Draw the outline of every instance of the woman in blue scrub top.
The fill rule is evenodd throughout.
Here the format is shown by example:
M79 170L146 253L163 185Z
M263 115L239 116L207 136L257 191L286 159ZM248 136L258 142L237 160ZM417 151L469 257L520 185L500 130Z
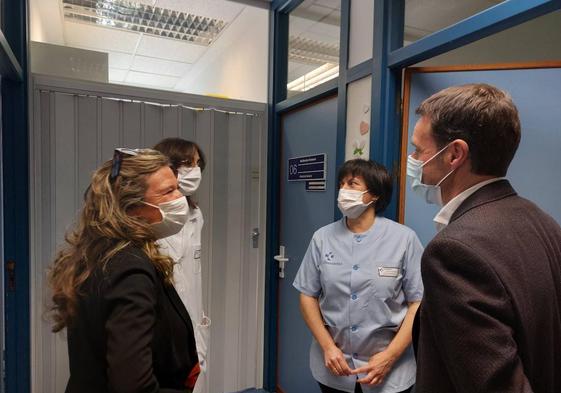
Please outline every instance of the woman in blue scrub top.
M310 351L310 368L323 393L334 392L394 393L410 391L415 382L416 366L411 345L411 333L414 316L424 293L420 271L420 261L423 249L415 233L410 229L380 215L388 205L392 191L392 180L385 167L370 160L355 159L346 162L339 171L338 178L339 188L338 205L344 217L340 220L319 229L314 234L293 284L300 292L300 304L303 317L314 337Z

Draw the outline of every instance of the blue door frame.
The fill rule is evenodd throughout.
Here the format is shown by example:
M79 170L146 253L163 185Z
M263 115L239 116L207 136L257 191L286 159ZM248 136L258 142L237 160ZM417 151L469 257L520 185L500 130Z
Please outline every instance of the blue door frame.
M269 62L269 107L268 150L269 164L268 173L266 274L264 388L273 392L276 384L277 285L277 267L273 260L273 256L279 245L279 152L280 116L283 112L294 109L334 93L338 93L337 148L337 167L344 159L346 129L347 93L348 85L354 81L372 74L370 157L383 164L394 173L400 173L401 115L401 78L403 68L465 45L550 12L561 9L561 0L507 0L455 24L427 36L407 46L402 48L404 25L404 0L374 0L373 58L351 68L347 68L349 46L350 0L341 0L341 21L339 77L290 99L286 99L286 90L288 59L288 26L289 14L304 0L273 0L271 4ZM386 213L389 218L398 219L399 179L395 179L395 192Z
M4 270L4 299L5 341L3 390L9 393L30 392L30 288L29 281L30 263L29 222L29 179L27 66L28 44L27 1L23 0L2 1L3 13L0 35L0 62L2 106L2 179L3 219L2 228L4 260L1 265Z

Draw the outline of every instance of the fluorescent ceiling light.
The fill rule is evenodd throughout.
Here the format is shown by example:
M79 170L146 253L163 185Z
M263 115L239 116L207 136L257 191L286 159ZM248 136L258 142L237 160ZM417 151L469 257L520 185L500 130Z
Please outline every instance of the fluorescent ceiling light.
M327 63L309 72L302 76L287 84L287 90L294 91L306 91L312 88L337 77L339 72L339 66L331 63Z
M178 40L201 45L208 46L214 41L227 25L226 21L163 8L146 5L124 0L62 0L65 20L80 22L141 33Z

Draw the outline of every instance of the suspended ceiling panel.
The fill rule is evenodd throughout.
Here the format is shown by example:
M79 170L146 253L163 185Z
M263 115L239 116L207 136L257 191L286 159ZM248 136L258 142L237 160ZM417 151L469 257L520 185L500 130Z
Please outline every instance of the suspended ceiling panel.
M161 59L172 60L188 63L195 63L201 55L206 51L207 47L194 44L184 43L180 41L160 38L147 35L143 35L139 43L136 53L138 55L148 56Z
M109 58L109 68L112 68L128 70L131 66L134 58L135 57L131 54L119 52L110 51L108 52Z
M320 83L336 77L338 73L339 56L340 16L340 1L332 0L304 0L291 14L289 20L289 42L288 93L289 98L298 91L305 91Z
M432 33L454 24L466 18L474 15L491 7L503 2L503 0L449 0L445 1L437 0L406 0L405 5L405 37L406 43L412 42Z
M137 55L134 59L133 63L131 67L132 70L147 73L161 74L163 75L179 77L190 71L191 65L186 63L171 61L160 59L156 59L152 57L148 57Z
M192 13L154 5L146 5L132 2L128 0L61 0L64 20L68 22L74 22L126 31L136 32L148 35L207 46L216 40L225 27L227 22L219 18Z
M194 65L201 60L215 40L228 35L229 27L246 7L246 5L230 1L218 0L30 0L32 19L32 37L41 42L54 43L89 50L108 52L109 82L127 83L174 88L177 81L187 75ZM56 37L51 32L60 31ZM189 37L197 38L189 41Z
M162 88L169 89L173 88L177 82L178 82L179 78L170 76L160 75L149 73L145 73L134 71L129 71L126 77L125 82L130 84L159 87Z
M64 22L64 32L67 45L80 48L133 53L140 37L140 33L135 33L78 23L70 22Z

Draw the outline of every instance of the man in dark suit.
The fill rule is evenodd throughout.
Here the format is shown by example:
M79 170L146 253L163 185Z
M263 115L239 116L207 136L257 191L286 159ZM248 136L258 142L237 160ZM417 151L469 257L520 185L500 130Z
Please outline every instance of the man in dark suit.
M416 150L408 159L408 175L413 178L412 187L429 202L444 205L435 219L439 232L426 248L421 263L425 292L415 325L417 356L416 393L536 392L543 393L561 393L561 228L553 219L531 202L518 196L504 176L520 142L520 123L517 110L508 94L488 85L475 84L448 88L426 99L417 110L420 118L415 127L412 141Z

